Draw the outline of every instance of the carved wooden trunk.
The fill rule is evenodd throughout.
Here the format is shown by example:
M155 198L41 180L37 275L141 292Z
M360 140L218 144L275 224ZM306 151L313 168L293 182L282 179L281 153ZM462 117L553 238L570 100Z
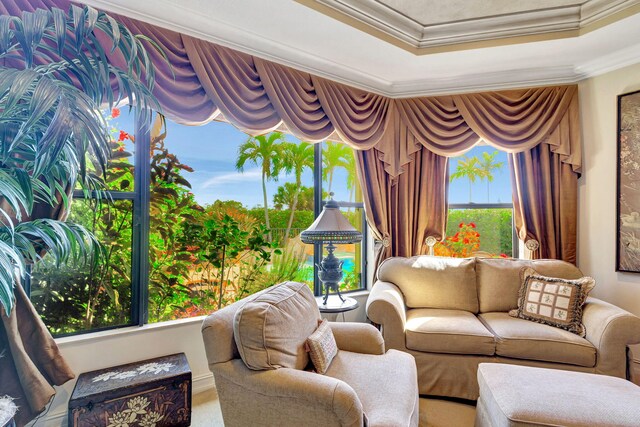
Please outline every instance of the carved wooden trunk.
M78 379L69 402L69 426L80 427L90 426L101 427L142 427L189 426L191 421L191 395L192 391L191 372L184 352L167 356L81 374Z

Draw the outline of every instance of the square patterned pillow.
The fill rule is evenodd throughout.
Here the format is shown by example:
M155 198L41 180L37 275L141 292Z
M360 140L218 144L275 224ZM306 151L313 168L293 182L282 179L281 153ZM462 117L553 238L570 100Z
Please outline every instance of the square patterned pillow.
M327 371L334 357L337 353L338 348L330 326L328 321L325 319L320 322L318 327L314 333L307 338L306 342L310 358L317 372L323 374Z
M524 268L521 277L522 281L519 293L518 308L510 311L509 315L511 316L546 324L567 330L584 337L586 333L585 327L582 323L582 307L589 293L595 285L594 279L590 277L585 277L573 280L549 277L541 275L531 268Z

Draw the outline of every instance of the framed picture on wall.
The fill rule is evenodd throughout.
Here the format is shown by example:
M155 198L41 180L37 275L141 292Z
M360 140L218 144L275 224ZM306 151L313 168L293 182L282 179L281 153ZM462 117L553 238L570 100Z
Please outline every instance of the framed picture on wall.
M616 271L627 272L640 272L640 90L618 96L617 123L617 232Z

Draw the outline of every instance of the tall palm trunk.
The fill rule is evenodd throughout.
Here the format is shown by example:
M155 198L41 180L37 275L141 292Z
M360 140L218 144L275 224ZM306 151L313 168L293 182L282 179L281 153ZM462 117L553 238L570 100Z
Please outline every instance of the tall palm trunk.
M264 170L262 172L262 184L263 196L265 216L265 223L268 230L268 241L272 243L272 236L269 218L268 206L267 201L266 178L266 174Z
M487 179L487 201L489 204L490 200L490 183Z
M298 196L300 191L301 184L300 182L296 182L297 188L294 194L294 197L290 212L290 214L284 238L284 245L286 248L286 243L288 242L289 236L291 230L295 212L297 207L298 200Z
M469 203L472 203L472 183L470 179L469 182Z

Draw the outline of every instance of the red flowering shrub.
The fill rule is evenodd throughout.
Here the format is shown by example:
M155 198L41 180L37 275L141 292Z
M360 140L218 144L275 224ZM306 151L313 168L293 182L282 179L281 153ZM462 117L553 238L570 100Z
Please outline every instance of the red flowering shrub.
M466 224L462 221L458 226L459 230L455 235L447 237L444 241L437 242L434 248L434 255L439 256L462 258L473 256L475 252L479 250L480 246L480 233L476 231L476 225L473 221ZM503 253L499 255L492 255L496 258L509 258L509 256Z
M445 256L462 258L471 256L473 252L477 251L480 246L480 234L475 229L476 225L472 222L468 224L461 222L459 225L459 231L453 236L448 237L443 241L437 243L434 247L434 254L438 256Z

